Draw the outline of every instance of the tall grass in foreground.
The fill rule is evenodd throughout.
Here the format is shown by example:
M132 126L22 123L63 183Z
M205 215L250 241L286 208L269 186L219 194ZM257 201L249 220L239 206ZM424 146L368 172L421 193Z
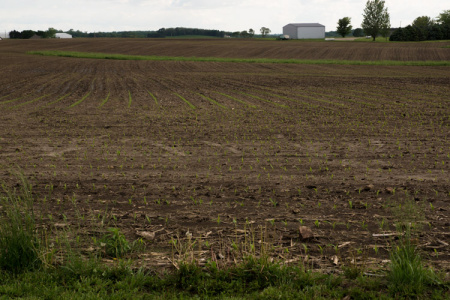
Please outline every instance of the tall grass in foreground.
M36 229L35 217L33 207L33 197L31 191L31 186L27 181L23 175L17 175L21 182L20 188L11 190L2 184L3 193L0 194L0 205L2 208L2 213L0 216L0 269L16 273L39 266L40 262L39 254L40 242Z
M314 60L304 59L283 59L261 58L234 58L212 57L182 57L160 56L152 56L130 55L119 54L97 53L83 52L61 51L30 51L26 53L29 54L47 56L67 57L78 58L100 59L123 60L135 60L158 61L181 61L204 62L218 62L241 63L265 63L288 64L321 64L344 65L363 65L386 66L450 66L450 61L368 61L346 60L332 60L318 59Z
M391 261L389 272L388 271L389 287L390 291L394 294L399 294L413 297L414 296L422 293L431 287L444 284L437 274L433 270L425 267L422 262L421 256L415 246L411 241L410 229L408 229L405 235L402 239L399 245L395 246L390 255Z
M17 175L21 185L16 189L10 189L2 184L3 192L0 196L0 298L44 298L48 299L101 298L117 299L180 298L222 299L227 298L252 299L315 299L319 298L334 299L402 299L421 298L448 299L450 283L441 279L430 269L424 267L419 254L411 240L410 227L406 227L406 232L398 245L393 247L390 269L382 276L373 278L364 276L364 272L358 272L355 278L333 274L324 274L311 270L303 263L288 265L273 255L273 241L269 240L270 235L266 228L258 234L252 230L250 235L241 243L233 242L229 255L230 259L221 263L211 247L212 257L202 264L196 258L196 245L201 242L187 234L187 242L180 238L172 241L173 247L172 262L176 269L169 272L157 273L144 266L136 270L133 266L133 261L121 259L131 250L132 246L118 229L112 228L99 241L106 257L115 257L109 264L101 260L99 255L83 256L68 245L62 259L56 264L47 264L43 254L46 249L45 244L40 237L35 223L38 218L33 209L34 201L31 186L23 175ZM255 248L257 243L262 243L259 251Z

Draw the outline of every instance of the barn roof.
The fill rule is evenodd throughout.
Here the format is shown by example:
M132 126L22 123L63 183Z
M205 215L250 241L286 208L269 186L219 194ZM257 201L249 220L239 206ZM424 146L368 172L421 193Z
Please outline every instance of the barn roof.
M291 23L287 25L292 25L296 27L325 27L324 25L317 23Z

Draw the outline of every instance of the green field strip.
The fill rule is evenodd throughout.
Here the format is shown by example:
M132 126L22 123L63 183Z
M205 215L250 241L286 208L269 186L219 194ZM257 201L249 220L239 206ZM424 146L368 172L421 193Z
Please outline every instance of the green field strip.
M1 99L5 98L11 95L12 94L14 93L10 93L1 97L0 98Z
M26 102L16 105L10 108L11 109L15 109L21 107L25 105L30 104L39 100L47 97L51 95L52 94L47 94L42 96Z
M172 93L175 95L185 102L185 103L189 105L189 107L193 108L191 109L195 109L197 108L182 96L177 93Z
M125 60L136 60L159 61L184 61L207 62L222 62L245 63L266 63L289 64L317 64L340 65L361 65L384 66L450 66L450 61L388 61L390 60L370 61L342 60L318 60L296 59L281 59L259 58L230 58L208 57L182 57L160 56L150 56L132 55L116 54L100 53L84 52L62 51L28 51L27 54L49 56L98 59Z
M266 99L261 98L258 96L242 92L237 92L243 95L248 96L255 99L269 103L279 107L285 108L289 108L289 106L282 104L277 103Z
M23 98L24 97L17 97L19 98L15 98L13 99L0 102L0 105L11 103L19 100Z
M228 109L227 107L210 98L206 96L199 93L196 94L198 95L212 103L224 109Z
M41 107L44 107L49 106L57 103L65 98L71 94L69 93L67 93L56 100L46 104Z
M128 91L128 100L129 98L128 103L128 108L132 107L131 106L132 100L132 96L130 91Z
M147 89L148 94L153 98L157 106L158 104L159 106L157 98L149 91Z
M100 108L106 104L110 96L110 93L108 93L107 97L104 99L98 107Z
M253 108L257 108L257 106L246 102L242 100L236 98L232 96L219 92L213 92L219 94L235 101L250 107Z
M72 108L78 105L84 101L91 93L92 92L88 92L86 95L76 102L69 106L69 108Z

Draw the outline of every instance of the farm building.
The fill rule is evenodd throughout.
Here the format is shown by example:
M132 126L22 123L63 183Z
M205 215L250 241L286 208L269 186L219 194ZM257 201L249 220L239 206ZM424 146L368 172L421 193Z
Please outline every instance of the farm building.
M316 39L325 38L325 26L321 24L317 23L290 23L283 27L283 35L289 35L290 39Z
M65 39L68 38L72 38L72 35L65 33L56 33L55 36L55 38Z

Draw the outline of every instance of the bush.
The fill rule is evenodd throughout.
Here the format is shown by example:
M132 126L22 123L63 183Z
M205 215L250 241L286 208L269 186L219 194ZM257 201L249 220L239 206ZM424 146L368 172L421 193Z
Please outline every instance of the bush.
M408 25L407 27L398 29L393 32L390 38L390 41L416 41L435 40L450 39L450 25L442 24L436 24L426 27L421 27Z

